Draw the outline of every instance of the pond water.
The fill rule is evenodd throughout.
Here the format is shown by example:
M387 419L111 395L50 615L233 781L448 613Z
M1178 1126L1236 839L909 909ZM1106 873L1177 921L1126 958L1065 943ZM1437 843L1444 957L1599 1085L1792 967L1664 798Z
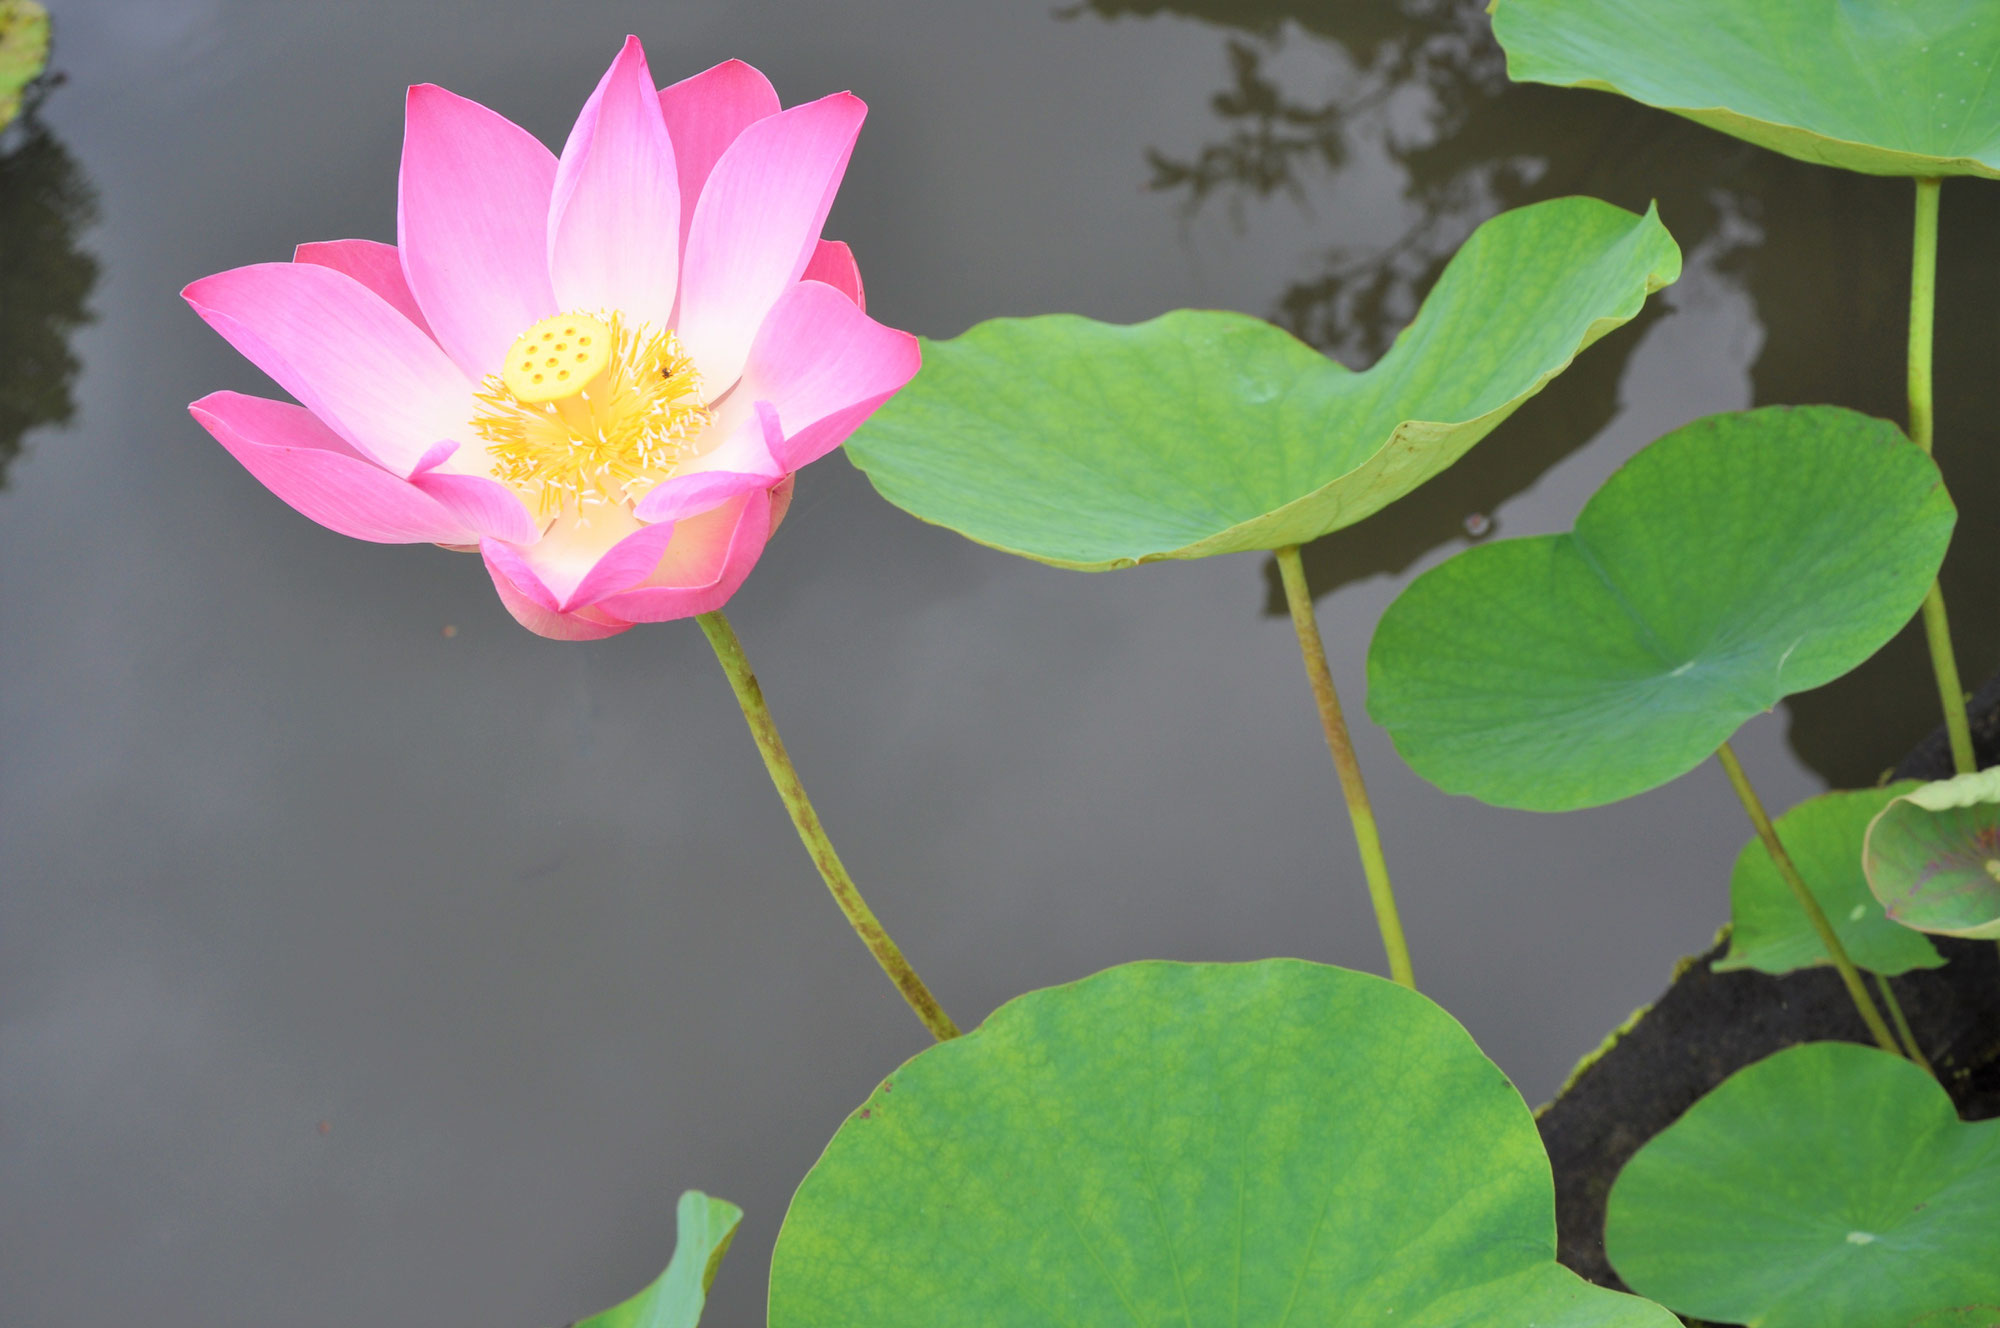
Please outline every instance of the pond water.
M1457 241L1497 209L1567 192L1660 209L1688 252L1687 275L1436 484L1307 554L1424 985L1537 1101L1725 919L1727 867L1748 831L1714 767L1616 808L1550 818L1445 797L1410 775L1363 713L1363 657L1374 621L1402 584L1488 526L1507 536L1564 529L1600 481L1643 444L1686 419L1758 403L1834 401L1900 419L1910 187L1792 163L1609 96L1506 85L1477 8L1434 0L1102 0L1046 5L777 0L597 4L54 0L58 70L35 170L0 169L6 189L93 189L99 222L73 235L86 200L0 213L38 282L0 315L60 331L96 258L70 423L29 431L0 491L0 1286L11 1325L558 1324L631 1293L664 1261L678 1190L702 1187L748 1210L707 1321L758 1324L769 1250L790 1191L849 1108L926 1039L837 915L792 835L699 632L682 622L581 646L537 640L508 620L475 558L338 538L272 499L187 417L185 403L212 389L273 390L180 303L181 284L318 238L392 236L403 86L431 80L490 104L555 144L628 30L667 79L736 55L763 67L789 103L852 86L873 108L828 232L855 245L878 318L938 337L990 316L1068 310L1124 321L1191 304L1271 315L1358 366L1378 354ZM1135 958L1244 959L1282 953L1379 970L1360 871L1270 566L1250 554L1090 577L1007 558L900 514L837 457L806 472L788 525L730 609L832 834L882 917L964 1025L1016 993ZM2000 661L2000 625L1971 570L1993 565L2000 470L1978 400L2000 328L2000 189L1956 180L1944 192L1938 450L1964 515L1946 577L1968 682ZM1772 804L1874 779L1935 722L1921 646L1908 635L1863 672L1752 723L1738 746Z

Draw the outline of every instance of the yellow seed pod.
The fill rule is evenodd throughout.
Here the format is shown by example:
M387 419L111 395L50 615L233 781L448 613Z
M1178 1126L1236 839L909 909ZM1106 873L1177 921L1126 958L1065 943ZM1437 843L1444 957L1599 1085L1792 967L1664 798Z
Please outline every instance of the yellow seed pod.
M506 387L519 400L528 404L555 401L577 394L610 363L615 344L610 328L596 317L578 313L567 313L536 322L519 336L507 354L502 375Z

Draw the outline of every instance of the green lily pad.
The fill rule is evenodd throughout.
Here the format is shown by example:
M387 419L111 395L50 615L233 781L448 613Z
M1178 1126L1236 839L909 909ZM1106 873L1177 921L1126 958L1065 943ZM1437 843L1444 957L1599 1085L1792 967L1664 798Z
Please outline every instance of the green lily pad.
M2000 1121L1961 1123L1946 1092L1926 1072L1898 1056L1850 1043L1822 1042L1788 1048L1733 1075L1638 1152L1622 1171L1609 1194L1605 1243L1610 1260L1625 1283L1688 1316L1766 1328L1879 1328L1937 1311L2000 1298Z
M770 1328L1019 1328L1229 1324L1244 1328L1320 1325L1678 1328L1659 1306L1591 1286L1557 1264L1550 1166L1524 1102L1454 1019L1425 998L1377 977L1290 959L1243 964L1136 963L1010 1001L970 1034L924 1051L892 1075L842 1126L795 1196L773 1255Z
M1981 939L2000 939L2000 768L1923 785L1888 804L1868 829L1864 859L1866 880L1891 920L1918 931Z
M2000 10L1982 0L1537 0L1493 0L1493 23L1514 80L1610 90L1799 159L1881 176L2000 175Z
M705 1300L742 1217L742 1210L729 1202L692 1190L683 1193L678 1203L676 1243L669 1264L660 1277L633 1298L575 1324L572 1328L696 1328Z
M49 21L45 8L34 0L0 0L0 128L5 128L19 112L24 91L45 69L49 49Z
M1972 1305L1943 1310L1922 1316L1908 1324L1904 1328L2000 1328L2000 1305Z
M1917 781L1904 781L1883 788L1822 794L1791 809L1775 821L1779 837L1856 965L1885 976L1942 966L1945 961L1927 939L1889 919L1872 893L1862 865L1863 845L1871 821L1894 799L1920 786ZM1739 853L1731 877L1731 944L1728 953L1713 965L1715 970L1752 969L1775 975L1829 962L1824 947L1760 841L1753 836Z
M1369 710L1413 769L1440 788L1502 806L1554 811L1604 804L1657 787L1696 766L1750 717L1795 692L1822 685L1862 663L1915 614L1941 563L1956 515L1930 459L1892 425L1842 408L1773 407L1700 419L1655 441L1614 474L1584 506L1573 533L1476 545L1418 577L1392 604L1379 624L1369 655Z
M1361 520L1451 465L1599 337L1638 314L1647 295L1679 277L1680 251L1652 211L1641 217L1591 198L1563 198L1502 214L1481 226L1454 257L1412 324L1376 366L1356 374L1267 323L1235 313L1181 310L1129 327L1067 315L991 320L950 341L926 343L924 369L847 443L844 451L892 504L979 542L1054 565L1092 571L1303 543Z

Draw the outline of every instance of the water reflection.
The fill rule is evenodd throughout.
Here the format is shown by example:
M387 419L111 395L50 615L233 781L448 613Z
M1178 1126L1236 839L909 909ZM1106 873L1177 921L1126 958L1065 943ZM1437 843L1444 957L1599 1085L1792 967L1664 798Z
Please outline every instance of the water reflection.
M1193 209L1303 198L1365 149L1400 167L1415 220L1394 242L1363 253L1329 249L1316 272L1289 285L1271 312L1277 322L1355 366L1380 356L1471 228L1499 211L1566 194L1588 193L1636 210L1653 201L1689 256L1747 296L1765 332L1748 366L1755 404L1832 402L1901 421L1911 185L1798 163L1615 96L1510 82L1479 5L1440 0L1350 4L1341 0L1090 0L1076 10L1103 17L1170 12L1223 27L1229 85L1210 100L1221 130L1210 143L1151 151L1152 186ZM1944 576L1964 672L1972 683L2000 663L2000 622L1984 610L1984 575L2000 546L1992 514L2000 486L1981 387L2000 295L2000 250L1973 241L2000 226L2000 191L1987 181L1954 180L1945 192L1937 354L1939 456L1961 510L1960 531ZM1602 343L1452 471L1378 518L1321 540L1305 553L1316 595L1363 578L1397 572L1466 534L1467 515L1493 513L1598 433L1616 414L1624 368L1650 317ZM1832 785L1866 785L1937 721L1920 634L1911 630L1849 678L1789 701L1792 748ZM1275 69L1306 52L1334 73L1333 96L1300 96ZM1273 569L1265 611L1284 612Z
M28 431L41 426L66 423L74 414L73 384L81 365L70 345L71 335L91 317L85 305L100 273L96 259L78 246L77 235L95 221L95 194L72 158L36 114L46 83L31 91L20 119L0 134L0 489Z

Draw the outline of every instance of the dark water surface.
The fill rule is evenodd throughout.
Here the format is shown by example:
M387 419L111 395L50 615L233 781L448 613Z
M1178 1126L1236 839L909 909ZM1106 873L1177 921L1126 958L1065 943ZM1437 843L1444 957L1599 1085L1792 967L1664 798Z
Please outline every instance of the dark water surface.
M1367 635L1403 581L1462 546L1473 513L1510 535L1558 530L1624 457L1679 422L1759 402L1833 400L1899 418L1910 186L1801 166L1603 95L1506 86L1476 10L1434 2L961 4L898 0L580 4L54 0L60 86L42 110L50 143L95 191L100 224L67 238L101 262L69 426L31 431L0 492L0 1311L8 1325L558 1324L634 1291L665 1259L677 1191L698 1185L749 1210L708 1321L760 1323L765 1265L789 1192L848 1109L925 1038L840 920L792 835L698 631L676 623L585 646L536 640L507 619L475 558L335 537L273 500L185 415L185 402L217 387L273 391L178 301L188 279L341 235L391 239L403 85L431 80L491 104L555 145L628 30L668 80L736 55L763 67L789 103L852 86L873 109L828 233L855 244L877 317L938 337L992 315L1067 310L1127 321L1190 303L1272 315L1358 365L1378 353L1457 240L1496 209L1569 191L1660 207L1688 251L1687 277L1440 481L1308 555L1426 991L1460 1016L1533 1101L1715 931L1744 825L1716 769L1618 807L1554 818L1441 796L1411 775L1361 713ZM1273 616L1267 566L1251 555L1087 577L1007 558L901 515L837 457L806 472L790 522L731 609L825 820L878 910L963 1024L1025 989L1143 956L1234 960L1279 954L1379 967L1360 875L1287 623ZM1938 450L1966 515L1947 576L1969 680L2000 659L1990 593L2000 472L1980 404L2000 329L2000 189L1957 180L1944 193ZM1864 672L1752 724L1739 746L1773 804L1873 778L1934 723L1920 646L1907 640ZM0 320L67 318L11 296Z

